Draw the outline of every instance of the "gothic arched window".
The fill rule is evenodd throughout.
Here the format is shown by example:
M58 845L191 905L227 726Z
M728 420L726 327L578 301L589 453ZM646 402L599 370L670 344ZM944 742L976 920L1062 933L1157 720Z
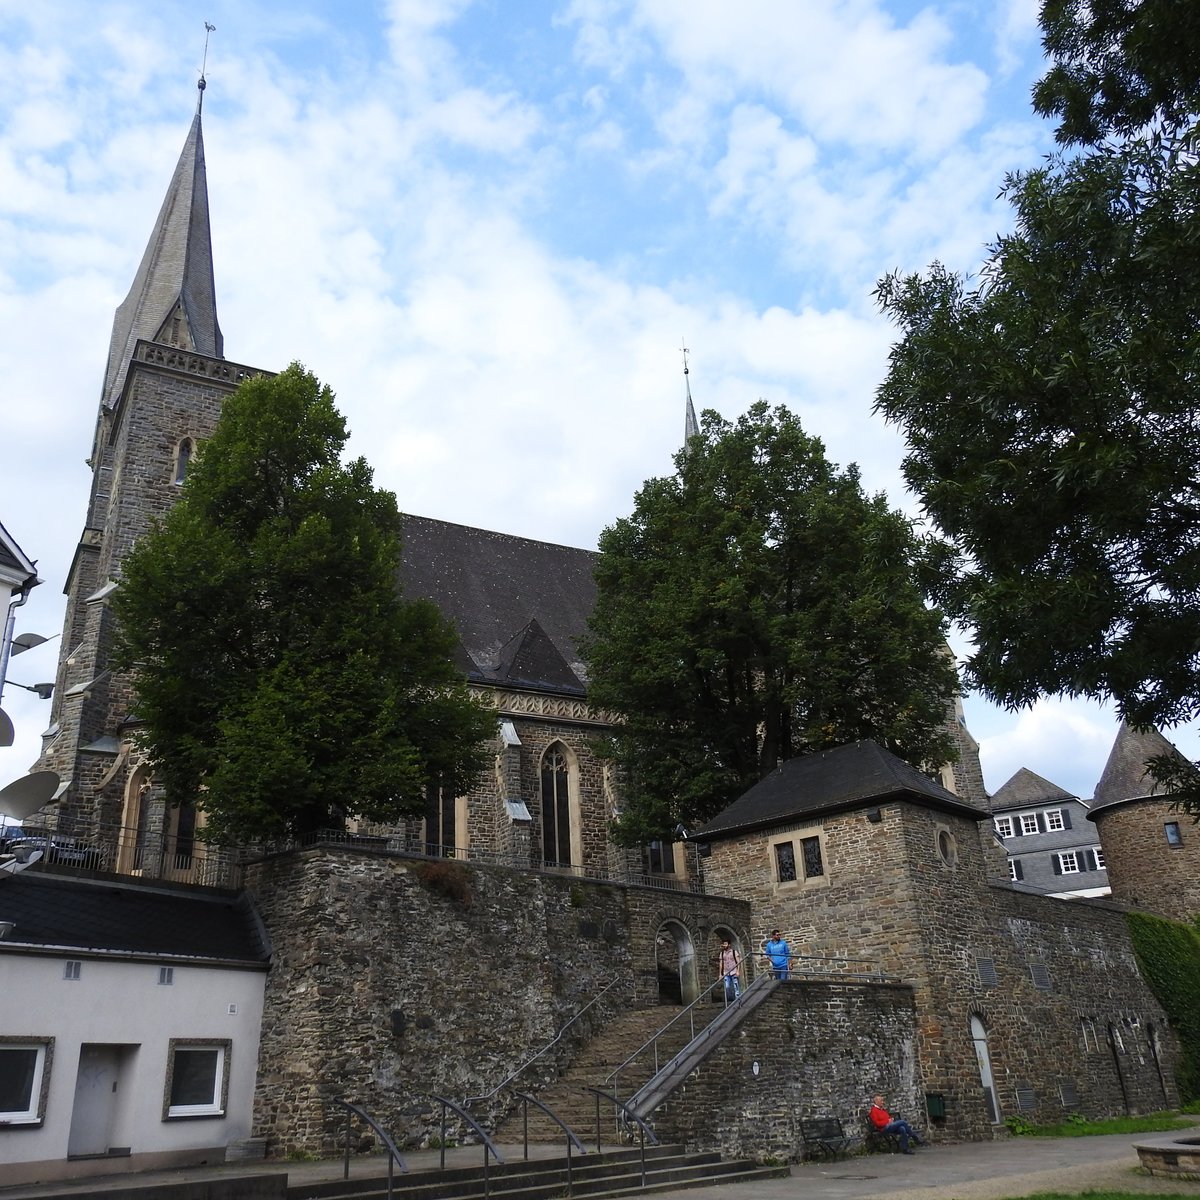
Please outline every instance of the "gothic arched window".
M561 747L555 746L549 749L542 760L541 774L542 812L542 858L547 865L571 865L571 807L569 762Z

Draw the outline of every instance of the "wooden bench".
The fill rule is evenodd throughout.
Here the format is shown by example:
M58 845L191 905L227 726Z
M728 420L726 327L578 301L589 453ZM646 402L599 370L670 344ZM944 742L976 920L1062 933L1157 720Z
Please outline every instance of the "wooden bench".
M873 1125L868 1118L865 1125L864 1145L868 1152L897 1153L902 1149L898 1133L888 1133Z
M819 1156L834 1159L848 1152L862 1140L859 1136L846 1134L840 1119L832 1117L800 1119L800 1132L803 1145L802 1157L806 1158Z

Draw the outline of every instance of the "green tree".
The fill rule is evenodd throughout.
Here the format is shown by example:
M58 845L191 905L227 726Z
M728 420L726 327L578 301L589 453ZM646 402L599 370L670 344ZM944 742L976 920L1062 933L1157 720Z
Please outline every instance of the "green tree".
M176 505L127 555L115 599L121 666L132 671L142 735L170 803L195 802L207 815L207 835L217 841L245 842L339 825L349 814L384 822L420 811L430 781L465 790L482 765L482 745L493 719L472 699L451 665L455 637L431 603L402 601L397 588L401 523L393 495L375 488L365 460L339 461L348 436L331 391L296 363L277 377L252 377L227 399L218 426L190 470Z
M1095 146L1107 141L1164 134L1171 139L1187 129L1200 107L1200 12L1193 0L1043 0L1041 19L1044 46L1054 65L1033 90L1034 109L1044 116L1060 119L1056 138L1061 144Z
M1038 110L1063 117L1058 140L1083 149L1007 179L1004 190L1015 212L1015 231L993 242L979 279L971 283L936 264L922 275L889 275L878 286L881 306L903 331L877 398L877 409L902 426L908 442L904 475L958 554L939 600L950 615L974 627L977 647L967 666L969 681L1010 709L1027 705L1043 692L1114 699L1121 715L1137 726L1170 725L1200 715L1200 216L1194 116L1200 79L1200 7L1176 0L1050 0L1042 10L1046 46L1057 61L1034 92Z
M944 641L942 616L924 605L917 579L929 553L903 516L862 491L856 467L839 472L791 414L759 402L732 426L710 411L676 462L676 475L648 480L637 495L634 514L603 531L596 575L599 592L587 648L590 701L617 714L609 751L621 770L626 805L615 832L626 845L642 842L709 818L781 762L795 755L871 737L913 764L942 764L954 756L945 718L958 681Z

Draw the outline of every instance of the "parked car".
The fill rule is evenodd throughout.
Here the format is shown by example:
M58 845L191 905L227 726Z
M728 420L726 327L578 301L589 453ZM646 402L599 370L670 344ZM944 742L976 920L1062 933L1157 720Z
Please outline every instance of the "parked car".
M98 849L81 843L75 838L24 828L8 838L0 848L5 853L12 854L18 862L25 863L30 861L35 852L41 852L43 860L52 863L94 869L103 867L103 853Z

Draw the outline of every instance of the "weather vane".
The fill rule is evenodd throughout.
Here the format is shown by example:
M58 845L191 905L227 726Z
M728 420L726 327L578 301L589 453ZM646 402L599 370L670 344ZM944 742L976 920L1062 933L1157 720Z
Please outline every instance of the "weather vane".
M200 93L200 97L198 108L202 107L203 93L206 86L206 75L207 52L210 34L217 28L206 20L204 24L206 32L201 71L197 86Z
M681 347L683 358L683 366L685 377L688 373L688 363L687 358L689 351L684 341Z

